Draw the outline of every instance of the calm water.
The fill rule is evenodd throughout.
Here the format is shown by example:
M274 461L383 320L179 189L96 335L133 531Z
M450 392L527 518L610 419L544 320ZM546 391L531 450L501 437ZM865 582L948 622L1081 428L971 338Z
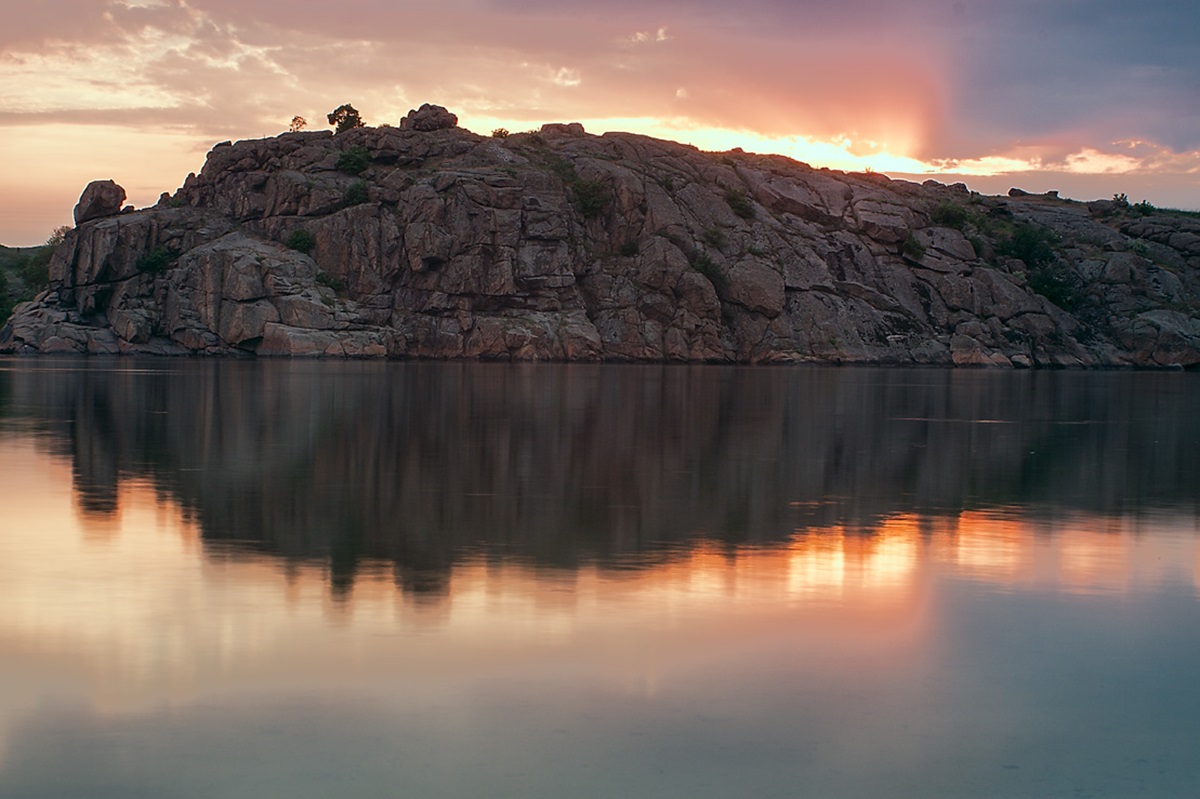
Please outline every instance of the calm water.
M1200 766L1200 374L1029 372L853 369L38 360L0 363L0 797L928 797L1110 797L1195 795Z

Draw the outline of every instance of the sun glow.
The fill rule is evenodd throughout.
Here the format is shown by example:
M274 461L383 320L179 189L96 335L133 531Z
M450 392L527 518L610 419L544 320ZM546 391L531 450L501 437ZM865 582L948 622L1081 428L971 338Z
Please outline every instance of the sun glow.
M691 145L705 151L720 152L740 149L751 153L781 155L815 166L848 171L931 173L939 168L905 154L912 149L913 136L898 129L895 135L879 140L858 140L845 133L825 140L806 136L769 136L750 131L704 126L683 118L627 117L571 120L581 122L589 133L628 132ZM485 131L500 128L515 131L538 127L522 121L486 114L462 114L459 123L469 129ZM677 99L687 99L688 93L684 86L676 90Z

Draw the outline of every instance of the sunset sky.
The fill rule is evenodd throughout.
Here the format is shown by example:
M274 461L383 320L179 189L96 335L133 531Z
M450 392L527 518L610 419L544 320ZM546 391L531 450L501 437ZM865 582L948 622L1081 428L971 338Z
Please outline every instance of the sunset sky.
M692 143L704 149L779 152L818 166L966 182L976 190L999 194L1014 186L1088 200L1120 192L1164 206L1200 210L1200 12L1190 0L773 0L555 0L441 0L425 3L390 0L275 0L35 0L7 4L0 23L0 241L14 247L42 242L54 226L70 223L71 209L88 180L113 178L139 207L178 187L216 141L275 135L298 113L315 129L328 129L324 115L343 102L354 103L368 124L394 123L421 102L438 102L458 114L461 126L485 134L499 126L521 131L556 121L582 121L590 132L629 130Z

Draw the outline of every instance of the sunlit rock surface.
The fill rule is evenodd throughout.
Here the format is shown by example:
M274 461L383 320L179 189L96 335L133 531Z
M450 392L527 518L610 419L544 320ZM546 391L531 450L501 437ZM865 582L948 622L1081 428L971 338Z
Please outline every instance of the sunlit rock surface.
M920 363L973 366L1196 366L1200 360L1200 218L1111 202L1075 203L1049 195L981 196L953 186L815 169L783 157L711 152L630 134L589 135L578 125L546 125L541 132L487 138L450 125L453 115L432 105L404 126L293 134L215 146L201 172L153 207L80 221L51 261L51 289L18 309L0 333L0 351L486 359Z

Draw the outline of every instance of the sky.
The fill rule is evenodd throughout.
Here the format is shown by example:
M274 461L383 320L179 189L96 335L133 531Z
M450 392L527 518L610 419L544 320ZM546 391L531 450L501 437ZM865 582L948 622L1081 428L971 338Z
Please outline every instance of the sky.
M723 0L325 0L25 0L0 10L0 243L15 247L40 243L59 225L68 224L80 192L90 179L116 179L139 208L176 189L218 141L273 136L299 114L315 129L327 129L326 113L352 102L368 125L393 124L424 101L447 106L470 131L529 130L548 122L581 121L590 132L631 131L694 144L702 149L781 153L819 167L880 172L903 179L959 181L986 193L1003 193L1013 186L1086 200L1121 193L1165 207L1200 209L1200 12L1191 0Z

